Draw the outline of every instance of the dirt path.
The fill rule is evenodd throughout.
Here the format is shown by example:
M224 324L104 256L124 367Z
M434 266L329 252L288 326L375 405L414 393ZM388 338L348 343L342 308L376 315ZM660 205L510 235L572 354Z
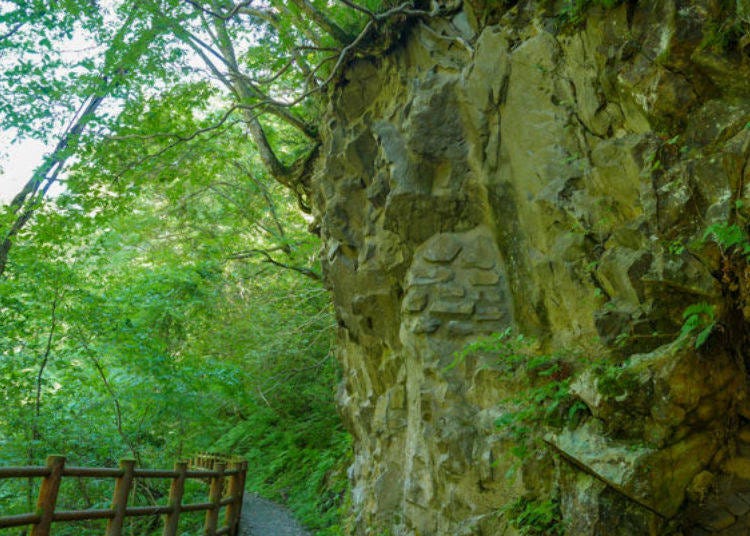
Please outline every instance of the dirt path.
M242 518L240 526L241 536L311 536L308 532L304 530L285 507L261 498L254 494L249 493L245 495L242 511Z

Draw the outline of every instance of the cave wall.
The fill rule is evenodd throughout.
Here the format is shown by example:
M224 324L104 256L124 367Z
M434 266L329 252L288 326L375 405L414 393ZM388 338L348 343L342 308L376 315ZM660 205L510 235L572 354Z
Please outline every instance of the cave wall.
M389 49L353 60L331 94L311 196L324 246L321 257L340 325L338 355L345 375L337 399L355 443L352 483L352 524L357 534L441 535L514 533L503 506L531 493L554 497L566 534L744 534L750 502L750 412L745 408L744 329L746 322L744 258L703 237L711 224L745 224L750 133L750 61L742 38L719 51L711 41L725 16L741 17L743 8L706 1L629 2L610 9L592 7L578 22L562 24L554 2L518 2L514 7L476 0L450 4L439 16L409 20ZM564 354L571 364L570 393L586 406L584 417L567 426L537 430L544 443L519 464L512 454L513 440L495 421L508 411L508 397L524 387L498 372L494 356L454 357L469 341L508 328L533 338L540 352ZM707 342L699 348L680 334L685 308L698 302L712 306L718 320ZM592 363L604 360L627 382L609 393Z

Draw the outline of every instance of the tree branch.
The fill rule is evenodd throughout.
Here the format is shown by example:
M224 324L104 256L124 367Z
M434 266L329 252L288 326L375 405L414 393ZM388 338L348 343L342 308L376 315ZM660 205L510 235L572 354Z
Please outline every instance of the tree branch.
M376 18L376 14L363 6L361 6L350 0L338 0L343 4L355 10L366 14L369 18L374 19Z
M88 353L96 371L113 403L115 414L115 423L118 434L123 442L128 448L139 466L141 463L141 458L140 453L133 442L127 435L124 430L123 422L124 422L122 409L116 392L114 388L107 377L103 366L90 347L86 337L80 328L77 328L77 337L84 350Z
M13 27L8 31L0 36L0 41L2 41L11 37L17 33L24 25L26 23L22 22L19 22Z
M321 281L322 279L318 273L309 268L290 265L280 262L274 259L267 250L261 249L253 249L233 254L228 257L229 260L242 260L260 256L264 257L264 261L280 268L292 270L316 281Z
M254 12L257 11L261 11L249 7L253 0L246 0L238 4L233 5L226 15L216 11L205 7L194 0L187 0L185 1L195 8L213 17L218 18L223 20L227 20L233 17L238 13L246 10Z
M277 212L276 206L270 194L263 183L254 176L248 169L238 162L233 162L234 166L254 183L260 192L265 201L274 222L278 231L278 236L282 242L282 248L287 255L291 255L291 249L289 246L285 231Z
M351 40L351 36L331 19L327 17L313 6L308 0L292 0L290 1L312 20L316 25L322 29L332 37L339 43L344 44Z
M101 96L93 96L89 98L88 103L78 115L78 119L71 125L54 150L45 160L41 167L37 169L31 178L11 202L10 206L13 213L18 216L5 233L0 244L0 277L2 277L7 267L8 256L15 236L23 229L35 212L51 187L57 179L65 164L71 155L71 149L87 123L94 115L96 111L105 98Z
M248 7L242 7L236 11L240 14L242 14L257 18L264 21L269 24L273 25L276 28L279 24L279 17L274 13L267 11L252 8Z
M42 398L42 386L44 373L48 364L51 353L53 339L57 326L57 311L62 295L59 287L56 286L50 314L51 320L44 351L41 357L41 361L36 378L34 402L34 414L31 429L31 440L27 452L29 464L34 463L35 453L35 446L41 440L40 425Z
M213 31L207 27L203 30L212 36L214 47L195 36L174 18L159 14L169 26L173 28L176 36L193 49L203 60L211 72L234 94L243 110L247 129L258 150L258 154L264 166L272 177L295 193L302 210L309 213L311 209L305 200L308 193L311 168L319 147L319 141L315 130L288 110L331 84L346 63L362 45L369 36L387 20L395 16L418 17L432 17L439 13L440 8L437 4L431 12L412 8L414 2L406 1L381 13L376 13L360 6L351 1L342 1L347 6L366 14L370 19L361 31L353 38L318 11L308 0L290 0L300 12L307 14L316 25L329 33L342 44L348 42L336 55L322 59L315 68L307 71L304 75L312 86L288 102L275 101L260 89L252 79L241 72L232 39L227 26L228 17L222 14L220 5L214 0L212 9L200 8L195 1L188 2L199 10L201 18L206 14L212 17ZM297 128L316 143L308 153L291 164L285 164L271 145L257 113L249 113L254 109L273 114L286 123ZM319 83L314 75L323 65L335 59L334 64L326 79ZM274 16L266 19L280 34L287 33ZM233 9L232 13L256 15L246 3L238 9ZM227 70L226 75L208 56L217 57ZM300 21L298 30L305 31L305 25ZM289 5L282 2L281 7L289 12Z
M237 76L239 69L233 45L223 20L214 20L218 41L217 45L230 71L230 76L234 75L232 87L243 103L251 103L254 96L251 90L241 77ZM286 178L291 170L281 162L272 148L261 125L257 115L245 113L245 118L248 129L258 149L262 161L273 177L278 178Z
M56 181L68 160L73 154L80 137L89 121L94 118L106 95L122 83L122 77L128 66L122 59L115 65L106 65L98 83L73 117L69 126L50 155L46 157L43 163L35 172L20 192L11 202L11 210L17 217L0 239L0 278L5 274L9 254L14 238L26 225L40 205L50 188ZM130 46L130 50L139 52L135 57L128 57L127 62L136 61L145 47L156 35L151 31L145 31ZM113 43L119 40L134 21L132 14L121 26L113 39Z
M215 124L209 127L202 128L186 136L173 135L177 139L164 147L153 153L148 153L122 168L117 175L117 179L121 178L124 173L138 167L148 160L159 157L180 144L188 142L203 134L217 130L227 123L225 122L233 110L239 108L235 105L225 115L219 124ZM132 136L141 139L148 139L150 136L136 135ZM230 125L236 123L231 121ZM128 135L122 138L127 139Z
M241 72L236 59L233 46L225 27L223 19L214 19L217 33L223 32L227 37L216 35L218 50L178 24L165 18L165 22L172 27L177 37L195 51L221 83L237 96L241 103L259 104L264 111L276 116L285 122L295 127L311 140L317 140L317 129L294 114L289 110L297 101L291 104L275 100L258 88L252 79ZM224 73L209 59L209 55L218 59L228 69L228 75Z
M186 135L176 133L164 132L149 134L131 134L119 136L112 136L107 139L114 141L122 141L134 139L143 140L147 140L161 138L172 138L179 142L189 141L204 133L217 129L224 125L233 112L239 108L239 105L234 105L224 112L217 122L209 126L201 128Z

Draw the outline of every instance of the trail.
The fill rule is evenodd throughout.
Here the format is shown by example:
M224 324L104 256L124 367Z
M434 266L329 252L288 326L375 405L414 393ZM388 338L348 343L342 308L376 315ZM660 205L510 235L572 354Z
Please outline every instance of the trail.
M289 510L282 506L262 498L254 494L249 493L245 495L242 510L240 529L241 536L311 536L293 517Z

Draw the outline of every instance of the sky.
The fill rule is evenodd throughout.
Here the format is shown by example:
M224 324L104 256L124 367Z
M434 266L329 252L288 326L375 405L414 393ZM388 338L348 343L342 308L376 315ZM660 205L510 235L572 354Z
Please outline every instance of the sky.
M32 175L35 168L40 164L47 149L43 143L36 140L25 140L20 143L10 145L11 135L7 132L0 131L0 150L4 154L0 154L0 204L8 204Z

